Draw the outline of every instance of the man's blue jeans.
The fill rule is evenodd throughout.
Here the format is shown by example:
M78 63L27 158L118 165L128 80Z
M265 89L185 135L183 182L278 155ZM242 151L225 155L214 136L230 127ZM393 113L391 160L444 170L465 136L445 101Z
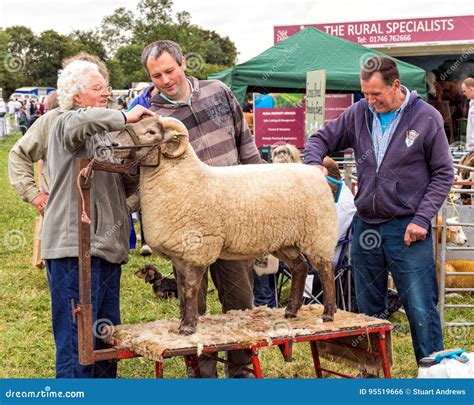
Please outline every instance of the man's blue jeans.
M115 378L117 371L117 361L103 361L87 366L80 365L78 358L78 346L77 321L73 320L72 313L73 306L77 305L79 301L79 275L77 258L60 258L46 261L52 304L52 314L53 330L56 347L56 378ZM94 331L94 346L96 350L107 347L101 340L96 337L100 335L100 325L111 324L120 324L120 299L119 301L121 267L117 264L113 264L96 257L91 257L91 274L93 323L96 327Z
M254 304L256 306L266 306L270 308L277 308L277 293L276 278L276 274L266 274L261 276L257 275L255 271L253 271L254 288L253 286Z
M443 350L443 342L442 331L439 313L437 308L438 296L438 286L435 268L431 227L425 240L416 242L407 247L403 241L406 228L413 216L398 217L382 224L374 225L366 223L356 216L354 220L354 229L351 253L358 307L361 313L384 319L388 318L387 288L388 272L392 274L398 292L409 321L413 345L417 362L422 358L436 351Z

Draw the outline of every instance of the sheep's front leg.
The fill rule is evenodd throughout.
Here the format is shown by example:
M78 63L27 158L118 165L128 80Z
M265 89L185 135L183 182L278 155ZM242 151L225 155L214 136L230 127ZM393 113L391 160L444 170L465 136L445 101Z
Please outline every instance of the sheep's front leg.
M323 291L324 301L324 309L322 318L324 322L334 321L334 314L337 310L336 305L336 296L334 276L333 267L331 261L320 261L316 266L320 278Z
M285 313L285 318L292 318L296 317L298 311L301 307L303 302L303 296L306 277L308 272L308 268L306 263L302 259L298 258L287 263L291 270L292 274L291 288L289 302L286 308Z
M183 293L183 297L180 298L184 301L184 311L179 330L179 334L189 335L195 333L198 319L198 294L201 284L203 275L204 275L207 269L206 267L193 267L186 264L180 277L183 283L182 289Z

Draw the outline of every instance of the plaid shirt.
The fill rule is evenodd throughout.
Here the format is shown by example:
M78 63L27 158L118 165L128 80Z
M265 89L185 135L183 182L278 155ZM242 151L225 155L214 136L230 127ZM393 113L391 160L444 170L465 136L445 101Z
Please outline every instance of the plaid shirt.
M183 122L189 132L190 142L200 160L211 166L228 166L240 164L255 164L261 162L258 149L245 121L240 106L228 87L219 81L199 81L192 77L188 77L192 83L193 91L190 103L171 103L159 94L154 96L151 100L151 111L163 116L176 118Z

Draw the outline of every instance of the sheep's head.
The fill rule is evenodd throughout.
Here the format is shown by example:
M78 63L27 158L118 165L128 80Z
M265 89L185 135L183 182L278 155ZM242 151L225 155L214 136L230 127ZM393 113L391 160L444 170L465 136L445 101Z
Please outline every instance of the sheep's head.
M459 224L459 217L451 217L446 220L447 224L450 224L447 226L446 243L453 243L457 245L461 246L467 243L467 238L462 227ZM441 244L441 235L442 229L441 227L442 223L442 219L441 215L437 215L436 221L438 226L437 231L437 242Z
M467 243L467 238L461 226L455 224L459 223L459 218L457 217L447 218L447 222L452 224L448 226L447 241L453 243L457 245L463 245Z
M145 118L134 124L127 124L124 130L116 134L114 138L114 156L120 158L136 159L145 164L156 164L156 151L161 154L169 158L176 158L182 155L186 150L188 143L188 131L181 121L170 117L153 116Z

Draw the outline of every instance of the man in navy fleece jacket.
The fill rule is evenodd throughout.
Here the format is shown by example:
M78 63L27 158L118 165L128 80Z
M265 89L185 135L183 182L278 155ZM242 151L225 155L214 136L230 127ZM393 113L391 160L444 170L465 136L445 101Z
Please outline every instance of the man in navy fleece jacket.
M354 232L351 253L359 310L368 315L383 318L388 317L387 302L387 285L388 271L392 274L399 294L409 320L414 350L417 361L435 351L443 349L442 329L437 308L438 294L431 229L431 220L437 213L450 190L454 178L452 161L441 115L414 92L401 85L399 72L395 62L388 58L378 56L367 61L361 71L361 88L365 98L351 106L338 118L309 138L305 152L305 163L320 166L325 155L351 147L354 149L358 178L358 190L355 200L357 211L354 221Z

